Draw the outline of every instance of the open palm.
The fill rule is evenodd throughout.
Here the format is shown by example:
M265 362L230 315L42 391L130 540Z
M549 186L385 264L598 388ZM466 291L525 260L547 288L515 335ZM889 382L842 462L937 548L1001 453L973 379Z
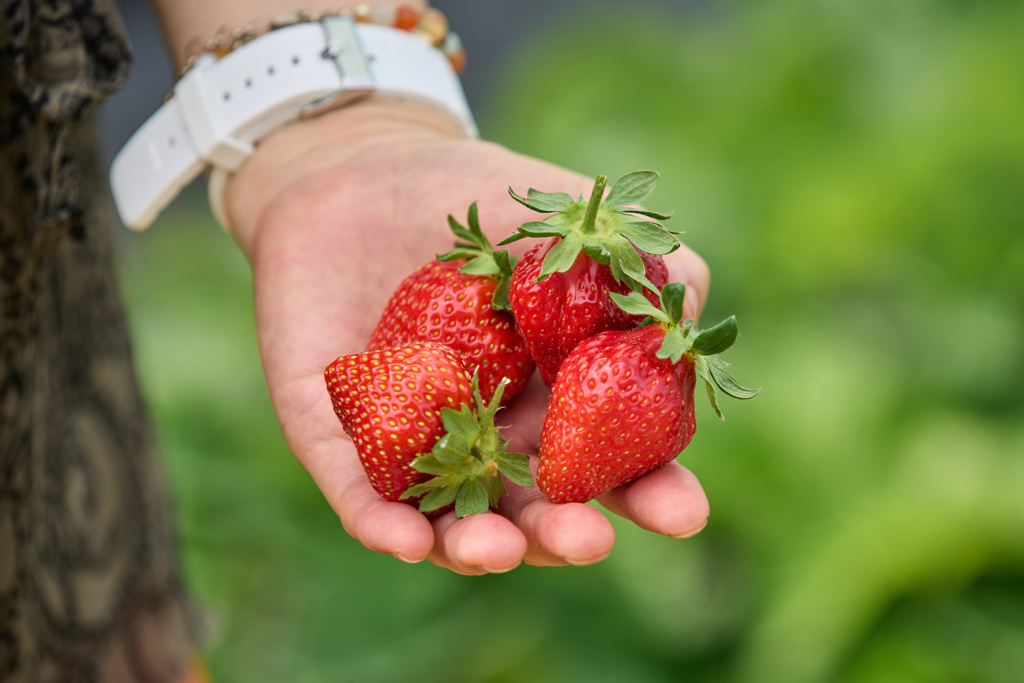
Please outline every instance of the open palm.
M582 504L555 505L534 487L527 489L509 483L497 511L458 519L453 512L434 518L425 517L408 504L387 502L377 495L366 479L352 443L335 417L323 380L323 370L334 358L363 350L380 313L400 280L452 245L446 215L463 218L470 203L478 202L482 227L495 242L536 216L509 198L507 187L588 194L592 180L490 143L457 139L438 126L411 125L407 120L360 125L349 115L333 115L287 128L263 144L229 186L228 205L235 234L252 263L258 337L263 366L274 407L292 452L313 478L350 533L369 548L413 562L425 559L464 574L508 571L523 561L537 565L590 564L608 555L616 540L610 523L596 507ZM674 462L603 496L602 505L652 531L682 538L700 531L708 515L708 502L695 476ZM548 397L547 390L537 378L497 416L514 450L535 455ZM709 274L701 258L684 247L666 258L673 281L687 281L689 315L697 315L707 291ZM520 252L530 245L517 242Z

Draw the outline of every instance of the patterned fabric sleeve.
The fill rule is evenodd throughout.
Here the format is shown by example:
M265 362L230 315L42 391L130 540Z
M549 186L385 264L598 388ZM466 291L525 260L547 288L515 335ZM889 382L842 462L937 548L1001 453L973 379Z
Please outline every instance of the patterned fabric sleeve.
M198 622L180 584L168 497L154 443L133 370L125 320L112 265L113 215L99 167L89 115L126 81L131 51L113 0L0 0L0 682L177 681L190 661Z

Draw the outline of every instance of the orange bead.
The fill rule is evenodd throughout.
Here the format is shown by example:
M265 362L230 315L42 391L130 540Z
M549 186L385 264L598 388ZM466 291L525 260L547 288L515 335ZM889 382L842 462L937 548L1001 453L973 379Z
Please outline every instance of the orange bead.
M352 15L357 23L372 23L370 6L366 4L358 4L352 11Z
M401 5L397 8L394 27L403 30L410 31L418 25L420 17L420 13L413 7L406 5Z
M449 32L449 28L447 18L439 11L433 8L427 8L423 13L417 27L417 31L423 34L429 43L436 47L441 46Z
M467 59L465 50L460 47L447 56L450 61L454 70L457 74L461 74L465 68Z

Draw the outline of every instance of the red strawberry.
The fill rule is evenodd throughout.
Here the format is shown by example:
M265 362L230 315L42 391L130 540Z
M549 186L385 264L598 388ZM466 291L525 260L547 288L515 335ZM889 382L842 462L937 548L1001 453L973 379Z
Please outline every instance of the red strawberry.
M526 253L513 272L509 293L509 299L520 330L546 384L552 386L563 360L579 343L603 331L635 329L643 317L626 313L611 300L609 293L627 294L630 290L627 284L614 280L610 266L599 264L582 252L566 272L556 272L538 283L545 257L559 243L559 238L552 238L542 242ZM661 256L642 254L647 279L660 289L668 280L668 270ZM643 293L653 302L657 302L657 294L649 289Z
M638 477L674 459L688 445L695 431L694 390L698 373L705 380L712 405L719 416L716 387L737 398L752 398L759 390L744 389L729 376L718 354L731 346L738 334L734 316L705 332L697 332L690 321L680 324L685 285L671 284L662 289L662 310L656 309L639 293L612 296L633 314L650 316L657 322L633 331L608 331L579 344L565 360L558 375L541 435L538 485L553 502L585 502L606 491Z
M508 400L523 388L532 374L535 366L506 303L503 310L499 310L500 303L507 301L508 276L512 271L507 252L495 252L479 225L476 203L469 208L468 231L449 216L451 228L462 241L456 243L456 249L427 264L402 281L391 297L370 339L367 350L378 350L418 341L439 342L451 347L470 369L479 368L482 395L488 400L493 395L503 377L509 380L503 399Z
M498 410L506 382L500 382L489 406L482 402L476 373L471 377L455 352L443 344L422 342L380 351L373 351L340 357L325 369L325 379L336 415L353 442L371 485L385 499L393 501L423 497L418 506L421 512L441 511L453 502L459 517L486 511L505 490L498 472L524 487L532 484L526 455L505 452L508 441L502 440L492 418Z
M634 329L643 319L621 310L610 299L608 294L647 290L654 303L669 274L661 256L679 248L679 239L656 220L671 216L629 207L647 197L653 190L659 174L649 171L636 171L618 179L602 202L607 178L599 175L589 201L574 200L566 193L542 193L531 188L525 199L509 189L511 196L525 206L540 213L555 213L543 221L524 223L503 245L527 236L552 238L531 250L514 269L508 298L520 329L548 387L553 385L561 362L578 343L602 331Z

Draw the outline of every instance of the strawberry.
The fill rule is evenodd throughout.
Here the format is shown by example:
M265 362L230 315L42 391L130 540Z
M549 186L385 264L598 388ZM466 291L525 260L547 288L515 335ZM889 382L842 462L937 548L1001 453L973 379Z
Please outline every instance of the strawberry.
M336 415L353 442L371 485L385 500L418 502L420 512L442 512L453 503L458 517L487 511L505 491L499 472L519 485L533 485L526 455L505 452L508 442L502 439L494 421L507 381L500 381L488 405L481 398L477 372L471 377L456 352L443 344L419 342L390 349L342 356L325 369L325 379Z
M609 266L601 264L581 252L567 271L555 273L539 282L544 259L559 242L559 238L548 238L528 251L515 268L510 285L509 298L519 328L546 384L552 386L563 360L581 341L607 330L628 330L637 327L643 318L625 312L610 299L610 293L625 294L631 290L624 282L615 281ZM660 289L668 280L667 268L661 256L641 254L647 279ZM646 289L644 295L656 302L658 294Z
M586 502L601 493L632 480L676 458L695 434L694 391L698 374L705 380L712 407L721 418L716 389L740 399L750 399L761 390L741 387L725 370L727 364L717 355L733 345L738 333L735 316L706 331L697 331L690 320L680 324L685 285L672 283L663 287L660 310L635 291L626 297L613 293L612 298L632 314L651 317L654 323L632 331L606 331L579 344L565 359L552 392L552 399L542 428L538 485L553 502Z
M605 199L606 176L598 177L589 201L574 200L566 193L542 193L531 188L525 199L509 188L512 198L535 211L554 214L543 221L526 222L518 228L518 232L500 244L507 244L527 236L550 238L529 251L513 270L508 297L519 328L547 386L553 386L561 362L578 343L605 330L628 330L636 327L642 319L617 307L608 295L646 290L652 304L657 302L659 289L668 281L668 270L661 256L679 248L679 238L657 221L671 216L629 207L647 197L653 190L659 175L652 171L638 171L626 175L615 182Z
M507 401L524 387L532 374L535 366L506 303L508 282L513 268L506 251L496 252L480 228L476 203L468 211L468 230L449 215L450 226L459 239L454 249L427 264L402 281L391 297L370 339L367 351L380 350L417 341L440 342L452 348L470 369L479 368L481 391L486 400L492 396L503 377L509 380L503 398Z

